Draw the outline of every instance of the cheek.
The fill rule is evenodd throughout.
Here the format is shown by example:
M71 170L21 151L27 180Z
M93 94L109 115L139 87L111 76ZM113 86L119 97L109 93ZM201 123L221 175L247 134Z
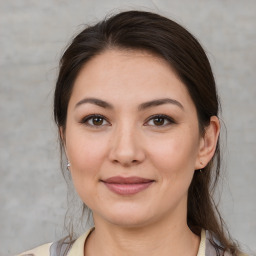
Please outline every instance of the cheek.
M173 137L160 142L154 142L151 148L151 163L157 171L158 175L158 179L161 185L161 193L165 200L161 207L167 207L165 205L174 206L180 203L178 202L183 202L182 198L186 198L187 193L194 174L194 167L196 156L195 152L197 151L197 144L194 138L184 134L181 136L177 135Z
M183 133L181 134L176 134L162 140L156 140L158 141L151 140L150 154L152 163L157 169L161 170L161 175L165 176L166 180L175 178L173 176L177 177L182 176L186 176L191 177L187 174L193 174L197 153L198 148L198 144L195 136L190 136L190 134Z
M67 140L66 139L67 154L69 159L71 163L71 167L72 175L74 179L78 178L82 180L91 175L96 176L104 159L106 156L106 143L104 143L104 139L97 135L92 135L86 134L86 136L78 130L74 131L71 130L66 136Z
M106 144L103 139L98 135L97 137L88 135L88 133L85 137L84 133L78 131L74 132L70 131L66 138L67 151L68 157L71 163L70 169L73 183L76 190L83 202L91 208L93 204L93 200L98 196L95 192L95 186L97 186L100 175L100 171L104 162L106 155Z

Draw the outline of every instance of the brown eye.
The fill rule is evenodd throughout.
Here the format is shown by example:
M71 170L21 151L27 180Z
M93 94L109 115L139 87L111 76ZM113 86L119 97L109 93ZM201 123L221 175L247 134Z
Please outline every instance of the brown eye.
M164 125L165 121L165 119L160 117L156 117L158 118L154 118L153 121L154 125L159 126L160 126Z
M147 126L163 127L173 124L175 124L175 121L170 117L166 115L153 115L155 116L151 116L145 124Z
M110 124L104 116L98 115L90 115L86 117L81 120L81 123L91 127L93 127L97 128L103 126L110 125Z
M104 120L103 118L99 117L95 117L91 119L93 120L92 121L93 125L98 126L102 125Z

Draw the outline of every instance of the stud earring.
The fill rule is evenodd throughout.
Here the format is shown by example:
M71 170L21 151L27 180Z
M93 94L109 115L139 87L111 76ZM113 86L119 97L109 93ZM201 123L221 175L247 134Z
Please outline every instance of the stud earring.
M71 165L69 161L67 163L67 168L68 170Z
M203 170L201 169L198 171L201 173L203 173ZM203 165L203 163L204 162L200 161L200 164Z

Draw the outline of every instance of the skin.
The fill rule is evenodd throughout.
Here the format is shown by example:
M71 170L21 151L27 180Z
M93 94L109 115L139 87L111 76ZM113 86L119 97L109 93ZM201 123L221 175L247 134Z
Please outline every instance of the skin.
M195 171L204 167L210 160L214 153L219 133L219 122L217 117L212 117L203 137L199 134L198 120L195 106L185 86L168 64L163 60L149 53L140 51L107 50L89 61L81 70L75 82L68 108L67 120L65 134L61 131L65 146L66 153L71 165L70 170L75 187L83 202L92 210L95 224L95 230L88 239L85 248L85 256L95 255L197 255L200 238L193 234L188 227L186 219L187 209L187 192ZM135 176L154 180L148 188L133 195L119 195L112 191L101 181L114 176L126 177ZM173 101L144 107L143 103L167 98ZM89 98L95 98L110 104L111 108L91 102L84 102ZM86 118L94 113L104 117L98 119ZM169 118L151 117L159 114Z

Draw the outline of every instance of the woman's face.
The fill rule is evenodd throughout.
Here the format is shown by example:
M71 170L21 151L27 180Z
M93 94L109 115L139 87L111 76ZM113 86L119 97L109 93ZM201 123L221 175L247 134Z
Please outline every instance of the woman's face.
M65 145L67 156L71 164L70 170L75 188L83 201L93 212L95 223L102 221L122 226L136 227L150 224L170 218L180 221L186 220L187 194L195 169L200 169L200 162L199 155L202 138L200 138L196 108L184 85L164 60L145 52L135 51L108 50L89 61L82 69L75 82L69 104L65 134Z

